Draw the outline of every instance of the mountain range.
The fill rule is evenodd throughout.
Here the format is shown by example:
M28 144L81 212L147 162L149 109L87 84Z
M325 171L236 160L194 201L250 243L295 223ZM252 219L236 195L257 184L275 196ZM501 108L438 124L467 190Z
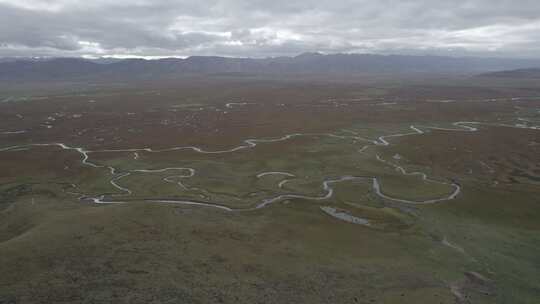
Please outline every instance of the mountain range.
M503 70L522 69L540 67L540 60L528 59L513 59L460 57L389 55L357 54L337 54L325 55L317 53L306 53L293 57L251 58L234 58L210 56L194 56L183 59L179 58L169 58L153 60L135 59L127 59L117 60L105 59L91 60L79 58L18 59L6 59L0 60L0 81L7 81L80 80L101 78L132 79L153 79L163 77L171 78L195 74L219 74L223 73L256 74L405 74L423 73L456 74L477 74Z
M531 79L540 79L540 68L529 68L525 69L520 69L500 71L488 73L485 73L479 76L487 77L506 78Z

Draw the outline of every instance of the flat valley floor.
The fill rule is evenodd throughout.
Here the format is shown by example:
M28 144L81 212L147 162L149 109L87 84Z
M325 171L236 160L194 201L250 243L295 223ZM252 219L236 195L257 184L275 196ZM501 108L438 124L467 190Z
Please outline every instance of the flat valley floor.
M346 81L248 79L218 76L167 83L32 86L14 91L3 87L0 95L0 303L540 303L540 84L487 79Z

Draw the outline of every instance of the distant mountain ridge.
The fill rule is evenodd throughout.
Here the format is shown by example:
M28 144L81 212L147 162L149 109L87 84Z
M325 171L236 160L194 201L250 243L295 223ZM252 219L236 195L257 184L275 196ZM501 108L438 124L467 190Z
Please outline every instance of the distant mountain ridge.
M540 60L483 58L467 57L460 58L436 56L378 55L368 54L337 54L325 55L317 53L306 53L293 57L278 57L258 59L252 58L234 58L211 56L193 56L185 59L177 58L169 58L154 60L133 59L115 60L88 60L80 58L55 58L47 60L15 60L0 62L0 80L8 81L13 80L21 81L28 80L36 81L43 80L78 80L109 77L129 79L133 78L146 79L144 78L175 77L184 75L197 74L239 73L254 74L350 74L417 73L481 73L504 70L529 68L535 66L540 66Z
M485 77L508 78L531 79L540 79L540 68L529 68L525 69L521 69L511 70L500 71L488 73L481 74L480 76Z

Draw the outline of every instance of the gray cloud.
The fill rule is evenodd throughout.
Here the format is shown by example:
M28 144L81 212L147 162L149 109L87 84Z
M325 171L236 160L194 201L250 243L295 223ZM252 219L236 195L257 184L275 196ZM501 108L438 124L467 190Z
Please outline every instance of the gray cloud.
M540 0L521 0L517 3L509 0L458 0L454 1L432 0L300 0L296 1L284 0L211 0L207 1L167 0L80 0L0 0L0 56L178 56L203 55L248 56L256 57L267 56L292 55L308 51L335 52L356 52L531 57L540 58Z

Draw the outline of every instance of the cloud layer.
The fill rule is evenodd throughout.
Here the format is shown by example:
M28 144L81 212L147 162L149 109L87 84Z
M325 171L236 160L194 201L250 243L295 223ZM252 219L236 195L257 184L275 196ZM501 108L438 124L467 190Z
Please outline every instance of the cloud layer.
M164 0L0 0L0 56L174 56L207 55L263 57L286 55L317 51L330 53L338 52L499 56L540 58L540 0L465 0L446 1L440 0L285 0L208 0L204 1Z

